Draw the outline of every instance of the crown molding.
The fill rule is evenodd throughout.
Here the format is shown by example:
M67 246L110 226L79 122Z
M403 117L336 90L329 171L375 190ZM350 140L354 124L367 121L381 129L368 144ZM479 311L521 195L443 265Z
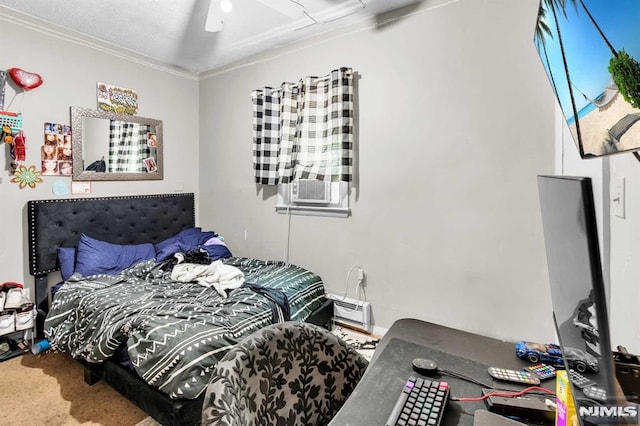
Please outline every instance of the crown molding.
M199 80L199 73L189 71L168 65L154 60L145 55L129 50L118 47L112 44L84 34L65 28L15 10L5 6L0 5L0 22L8 22L39 33L64 41L92 49L157 70L193 80Z

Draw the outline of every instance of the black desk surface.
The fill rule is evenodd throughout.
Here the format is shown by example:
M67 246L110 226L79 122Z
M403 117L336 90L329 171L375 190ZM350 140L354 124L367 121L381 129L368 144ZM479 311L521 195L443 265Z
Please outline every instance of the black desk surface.
M384 424L408 378L413 373L411 361L419 357L435 360L441 369L449 370L472 378L490 386L495 384L487 372L488 365L519 370L529 364L516 357L514 343L502 341L413 319L403 319L395 322L381 341L364 376L345 404L332 421L331 426L352 425L374 426ZM483 402L463 402L449 401L442 422L442 426L459 425L473 425L473 411L486 408ZM482 395L481 386L444 374L434 376L433 380L446 381L451 385L450 395L460 397L477 397ZM543 384L553 390L555 386L553 381L548 381ZM508 384L500 386L507 389L513 386ZM518 390L523 388L516 385L513 389Z

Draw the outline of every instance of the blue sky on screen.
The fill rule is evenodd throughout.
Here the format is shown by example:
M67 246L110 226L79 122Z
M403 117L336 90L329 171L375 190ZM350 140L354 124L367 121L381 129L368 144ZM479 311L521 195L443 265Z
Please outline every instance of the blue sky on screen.
M590 103L582 94L593 100L603 92L611 77L608 71L608 66L612 53L580 4L580 0L576 0L576 8L570 0L566 0L566 18L561 10L556 11L572 84L576 106L578 112ZM623 49L633 58L640 61L640 0L582 0L614 48L619 51ZM571 105L569 91L560 49L556 27L551 10L547 10L546 21L554 37L546 36L546 51L549 61L548 68L541 44L536 43L543 64L548 75L550 69L556 84L561 107L566 118L570 119L574 115Z

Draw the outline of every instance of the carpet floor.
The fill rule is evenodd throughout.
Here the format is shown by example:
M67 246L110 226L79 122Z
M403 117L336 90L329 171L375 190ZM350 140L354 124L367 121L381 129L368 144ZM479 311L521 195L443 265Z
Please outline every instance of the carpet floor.
M87 385L83 378L83 367L69 356L55 352L49 352L41 355L26 354L0 363L0 410L2 417L0 424L5 426L22 425L38 426L87 425L126 426L158 426L159 424L109 386L99 382L92 386ZM334 333L353 346L368 359L373 354L377 338L348 329L336 326Z
M2 382L0 389L0 405L2 412L2 425L115 425L129 426L136 425L147 417L145 413L123 397L118 392L101 382L91 386L84 383L82 366L70 357L61 353L52 352L41 355L34 355L30 353L0 363L0 375Z

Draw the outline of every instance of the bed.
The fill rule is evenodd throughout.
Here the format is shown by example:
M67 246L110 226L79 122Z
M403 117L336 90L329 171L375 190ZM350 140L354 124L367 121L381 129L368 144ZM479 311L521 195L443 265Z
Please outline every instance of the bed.
M40 311L48 314L37 317L37 332L41 338L45 330L58 347L78 359L85 366L85 380L90 384L102 379L163 425L191 425L199 423L206 384L213 366L228 350L245 336L266 325L289 318L328 327L333 313L331 302L325 298L321 279L310 271L280 262L234 257L225 257L203 267L229 268L243 272L244 284L225 289L205 281L175 280L169 264L151 260L140 262L115 275L72 275L57 291L50 306L48 274L60 269L58 247L80 247L88 236L98 241L119 245L153 244L157 247L179 234L195 229L194 194L163 194L154 195L29 201L27 205L30 273L35 277L35 301Z

